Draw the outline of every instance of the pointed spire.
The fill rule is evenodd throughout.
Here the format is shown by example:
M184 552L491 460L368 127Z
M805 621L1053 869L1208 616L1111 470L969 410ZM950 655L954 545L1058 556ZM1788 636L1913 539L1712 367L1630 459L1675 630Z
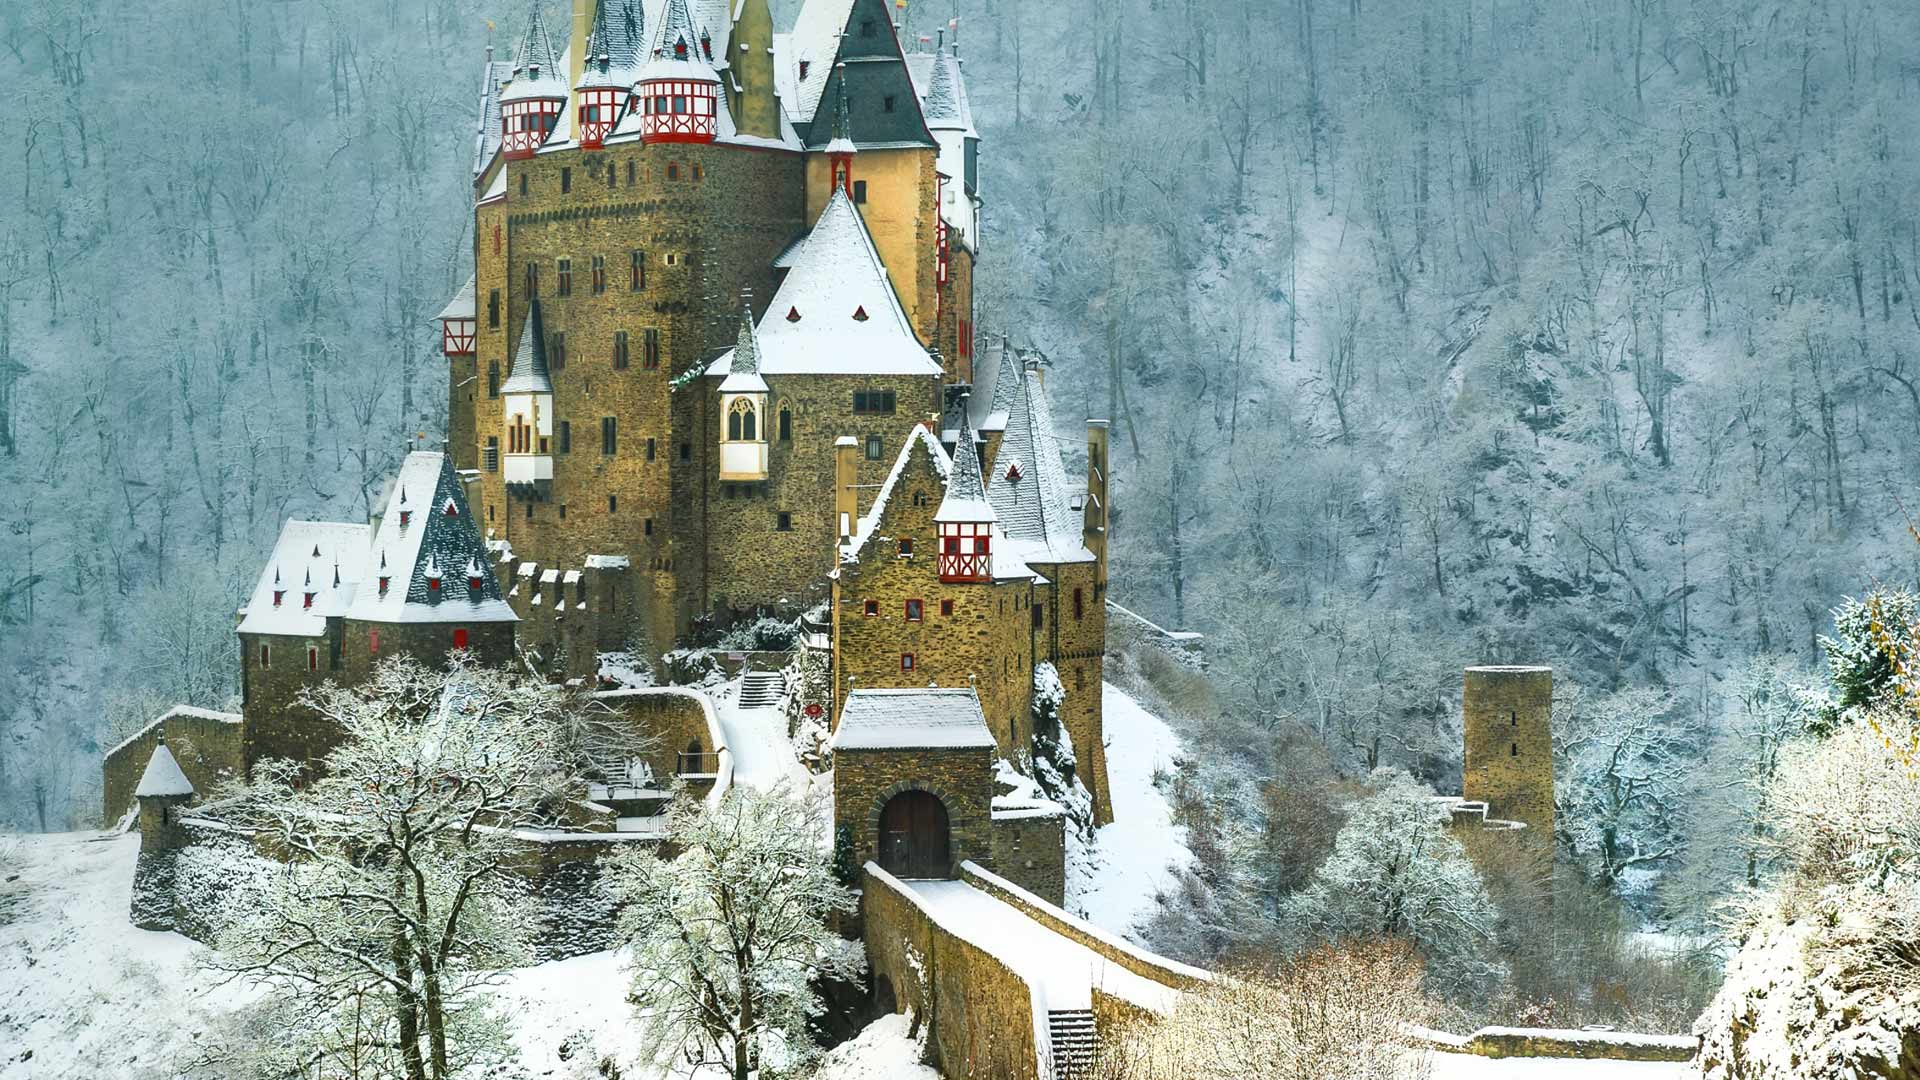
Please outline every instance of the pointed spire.
M521 336L513 357L508 379L500 388L502 393L553 393L544 350L544 333L539 299L530 300L527 315L523 321Z
M695 58L699 35L694 27L691 13L686 0L667 0L662 16L662 30L655 53L669 59L682 59Z
M1023 371L1010 344L1010 336L1002 334L1000 359L992 389L990 413L998 416L998 423L1004 426L1006 417L1010 416L1021 391L1020 382L1023 377Z
M830 134L830 140L825 149L828 154L852 154L857 152L857 147L852 138L849 100L846 82L847 71L845 62L841 61L836 66L837 95Z
M924 118L930 130L963 130L966 125L961 109L958 73L954 69L954 60L943 50L938 50L933 57L931 77L924 101Z
M533 0L529 7L528 20L516 53L512 73L515 80L523 77L534 79L553 76L558 72L557 54L540 14L539 0Z
M987 494L977 450L974 432L971 425L964 422L958 433L945 495L935 518L936 522L962 522L979 523L996 521L996 516ZM966 405L963 397L960 411L964 417Z
M743 304L735 354L731 367L731 372L746 374L759 374L759 350L750 306Z

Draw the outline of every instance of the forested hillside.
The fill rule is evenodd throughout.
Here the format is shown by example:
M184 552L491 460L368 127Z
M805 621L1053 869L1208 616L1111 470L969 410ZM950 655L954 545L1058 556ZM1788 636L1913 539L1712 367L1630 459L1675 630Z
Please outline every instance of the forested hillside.
M1293 843L1305 796L1380 765L1402 765L1443 788L1457 777L1457 672L1468 661L1545 660L1559 667L1569 727L1635 746L1660 797L1610 811L1626 840L1594 856L1600 879L1632 892L1655 872L1703 897L1739 874L1693 844L1753 763L1747 730L1770 722L1766 695L1811 663L1839 596L1915 574L1902 497L1920 449L1920 234L1911 197L1920 169L1908 127L1920 103L1920 9L1865 1L1620 0L1616 3L1146 0L1052 5L997 1L907 8L906 44L956 31L984 146L980 337L1040 346L1053 360L1056 412L1115 421L1115 598L1159 621L1208 633L1214 696L1195 706L1186 794L1211 895L1253 925L1319 861ZM0 185L0 810L0 821L50 829L88 820L98 752L109 733L173 700L218 707L235 693L229 613L283 515L360 514L412 435L438 440L445 391L431 318L462 275L473 104L490 17L503 43L524 16L517 4L462 0L255 4L206 0L25 1L0 7ZM1569 758L1567 800L1593 777ZM1237 938L1202 935L1188 951L1225 949Z

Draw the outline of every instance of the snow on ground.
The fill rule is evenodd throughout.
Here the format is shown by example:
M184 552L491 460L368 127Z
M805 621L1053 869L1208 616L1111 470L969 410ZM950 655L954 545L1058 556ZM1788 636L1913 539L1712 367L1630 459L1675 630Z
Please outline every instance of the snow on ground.
M1178 993L1112 963L1085 946L1055 932L993 896L963 881L917 880L906 882L943 927L981 948L1044 991L1047 1009L1091 1009L1091 988L1097 985L1105 992L1140 1007L1162 1012L1170 1010Z
M1109 932L1126 935L1154 908L1157 894L1172 883L1171 868L1188 866L1193 858L1186 846L1186 829L1175 825L1167 798L1152 782L1157 771L1170 773L1173 759L1180 753L1179 741L1167 724L1117 687L1104 683L1103 711L1109 786L1115 821L1100 828L1079 863L1069 868L1067 907Z
M875 1021L854 1038L826 1054L820 1062L820 1075L827 1080L940 1080L939 1072L921 1063L925 1032L917 1039L907 1037L911 1019L908 1014L890 1014Z
M1599 1060L1576 1060L1560 1058L1514 1058L1496 1059L1467 1054L1433 1054L1430 1080L1679 1080L1697 1075L1691 1063Z
M739 704L741 681L737 679L722 686L705 690L712 698L719 723L734 763L734 782L763 790L771 788L786 779L794 792L804 790L812 777L797 759L787 733L787 720L780 707L746 708Z
M14 921L0 927L0 1080L39 1080L154 1075L189 1046L214 1014L246 1002L252 995L238 986L222 986L193 966L203 948L179 935L138 930L128 922L132 879L139 843L137 833L101 839L95 834L55 834L18 837L19 875L27 896Z

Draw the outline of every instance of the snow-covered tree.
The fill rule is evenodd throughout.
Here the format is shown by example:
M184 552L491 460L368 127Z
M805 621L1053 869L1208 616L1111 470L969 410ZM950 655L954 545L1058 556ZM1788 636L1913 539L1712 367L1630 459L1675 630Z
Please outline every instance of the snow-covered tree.
M1609 884L1619 884L1622 874L1634 868L1667 860L1677 853L1676 814L1692 767L1680 741L1674 700L1667 691L1649 688L1630 688L1580 704L1556 719L1556 818L1566 846L1591 863L1596 878Z
M1053 663L1042 662L1034 665L1032 703L1030 713L1032 735L1031 764L1034 783L1040 794L1064 807L1075 834L1070 840L1076 845L1091 838L1093 830L1092 796L1077 774L1077 753L1070 733L1061 720L1061 708L1066 698L1066 690Z
M814 979L857 975L863 963L859 949L828 928L828 918L854 909L853 893L833 879L822 840L827 820L819 800L789 792L784 785L769 791L734 787L715 804L682 799L671 812L672 858L650 850L628 850L617 857L611 876L614 892L625 904L621 927L630 944L634 1002L644 1012L660 1048L681 1054L690 1064L719 1066L738 1080L799 1067L812 1056L805 1023L822 1008Z
M397 1075L412 1080L446 1080L488 1046L487 990L498 970L527 959L525 885L510 878L510 865L523 850L507 836L513 826L558 824L585 776L645 751L615 715L562 688L459 661L440 671L403 658L382 662L362 686L313 690L304 699L343 739L316 772L282 760L257 764L252 782L217 810L223 820L253 831L262 848L284 855L284 865L264 877L233 874L220 913L215 967L291 1000L303 1022L288 1034L306 1042L304 1059L320 1074ZM189 867L186 872L225 876L224 867Z
M1372 774L1373 793L1351 804L1331 853L1308 884L1289 901L1289 916L1297 928L1310 939L1336 940L1398 937L1413 942L1428 960L1430 975L1445 987L1483 990L1496 981L1502 970L1492 951L1498 914L1462 844L1446 831L1447 811L1426 787L1395 769Z

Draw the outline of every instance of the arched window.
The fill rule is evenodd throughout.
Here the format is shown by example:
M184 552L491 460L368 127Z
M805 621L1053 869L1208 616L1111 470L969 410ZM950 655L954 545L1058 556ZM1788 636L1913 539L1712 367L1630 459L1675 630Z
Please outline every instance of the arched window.
M792 437L792 415L790 409L784 406L780 409L778 421L779 425L779 437L781 441L790 441Z
M743 397L734 399L729 411L728 422L728 440L733 441L757 441L757 414L750 399Z

